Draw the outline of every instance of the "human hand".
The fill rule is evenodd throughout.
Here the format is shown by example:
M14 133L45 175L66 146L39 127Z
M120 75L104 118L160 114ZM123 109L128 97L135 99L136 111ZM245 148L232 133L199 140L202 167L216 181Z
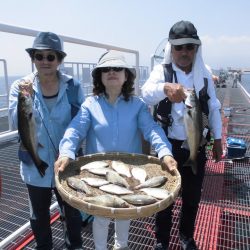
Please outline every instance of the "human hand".
M213 150L212 148L213 155L213 159L215 159L215 162L219 162L222 158L223 151L222 148L221 139L215 139L214 141Z
M167 155L162 158L162 163L163 167L165 167L167 171L171 173L172 174L174 174L177 169L177 163L173 157L169 155Z
M69 157L65 156L60 156L62 157L59 157L57 161L54 164L54 171L56 175L60 172L63 172L70 162L71 159Z
M186 93L185 95L184 89L182 85L178 83L170 83L166 82L164 86L164 92L165 94L171 102L174 102L179 103L183 101L186 97Z
M24 80L20 82L18 86L19 87L19 91L23 93L23 94L27 94L28 96L28 94L32 95L33 93L33 88L32 84L33 85L31 81L27 80Z

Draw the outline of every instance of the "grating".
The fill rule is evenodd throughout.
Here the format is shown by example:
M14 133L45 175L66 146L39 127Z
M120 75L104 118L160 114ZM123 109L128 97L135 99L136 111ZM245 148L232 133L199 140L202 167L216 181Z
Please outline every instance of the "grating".
M235 249L245 250L249 249L250 241L250 168L249 159L242 161L235 161L231 163L226 162L214 163L212 159L211 149L207 151L208 161L206 167L206 174L204 179L202 196L196 222L195 239L200 250L224 250ZM29 220L29 213L26 188L19 175L19 163L17 159L17 141L13 141L0 146L0 169L2 177L3 187L0 205L0 241L4 239ZM223 139L230 135L235 137L244 139L248 146L246 155L250 155L250 138L249 134L250 128L250 114L249 103L244 97L239 89L224 88L218 90L218 96L224 106L233 107L232 113L232 117L223 119ZM131 250L149 250L154 249L155 242L154 231L154 216L150 217L131 221L129 240L129 245ZM171 239L169 249L180 250L179 233L178 229L181 204L181 199L178 198L173 209L173 227L171 231ZM56 220L52 225L54 249L63 249L64 242L62 228L59 220ZM93 250L94 246L92 233L91 228L84 228L82 233L84 242L84 249ZM27 231L3 250L7 250L18 249L19 243L31 236L31 231L27 230ZM114 243L114 223L111 222L108 241L108 249L111 250ZM32 250L35 249L35 243L33 239L24 249ZM56 209L53 213L59 213Z

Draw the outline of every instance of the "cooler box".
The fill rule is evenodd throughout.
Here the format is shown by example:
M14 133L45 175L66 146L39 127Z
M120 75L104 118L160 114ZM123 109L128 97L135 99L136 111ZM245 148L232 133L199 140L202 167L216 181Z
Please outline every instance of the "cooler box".
M228 137L227 140L227 154L228 158L237 158L244 157L244 156L246 152L246 148L247 150L246 144L244 140L231 137Z

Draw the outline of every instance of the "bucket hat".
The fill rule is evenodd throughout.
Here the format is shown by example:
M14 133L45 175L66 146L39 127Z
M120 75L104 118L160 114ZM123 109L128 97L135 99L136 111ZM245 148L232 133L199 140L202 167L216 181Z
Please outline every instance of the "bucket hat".
M62 48L62 44L60 39L55 33L49 32L39 32L34 41L33 46L32 48L27 48L26 51L31 55L34 50L45 50L50 49L48 50L53 50L59 53L64 57L66 56L66 54L63 50Z
M201 43L201 42L198 35L197 36L197 31L195 27L191 22L182 20L178 22L173 25L169 32L169 36L168 41L169 39L170 44L175 45L179 45L188 44L190 43L200 45Z
M92 76L95 77L95 75L98 70L98 69L108 67L120 67L128 69L134 76L135 78L136 76L136 70L126 62L125 57L120 52L112 50L108 50L110 51L105 52L100 58L96 66L93 70L92 72Z

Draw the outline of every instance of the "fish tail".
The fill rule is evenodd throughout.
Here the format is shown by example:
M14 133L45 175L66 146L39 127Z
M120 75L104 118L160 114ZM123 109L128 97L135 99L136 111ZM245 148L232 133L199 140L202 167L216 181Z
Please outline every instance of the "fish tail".
M191 166L192 170L195 175L197 174L197 162L189 158L183 165L184 167L187 166Z
M45 172L48 167L48 164L46 162L42 161L41 160L41 164L38 165L40 166L37 166L38 171L42 178L43 177L45 176Z

